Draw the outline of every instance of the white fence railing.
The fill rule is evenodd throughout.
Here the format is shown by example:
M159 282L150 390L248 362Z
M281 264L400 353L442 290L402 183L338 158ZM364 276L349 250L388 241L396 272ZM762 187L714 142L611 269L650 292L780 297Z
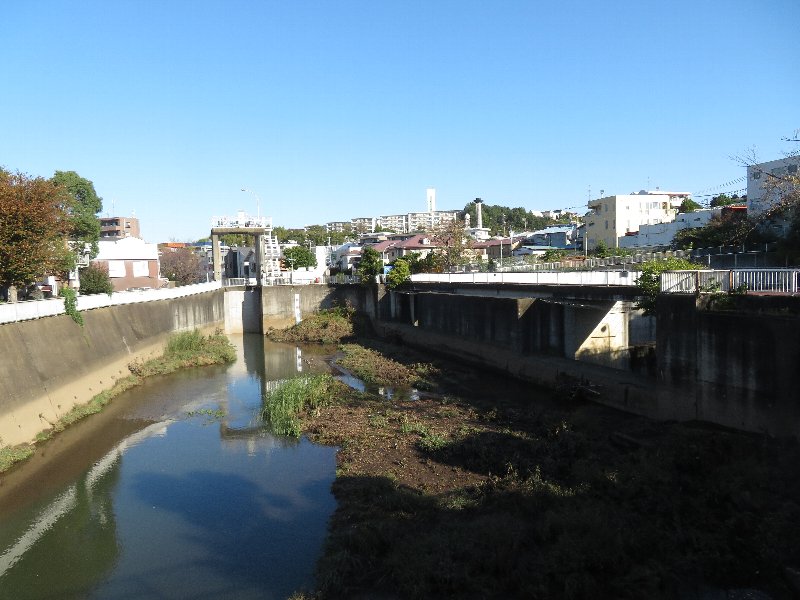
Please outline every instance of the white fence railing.
M211 282L173 288L166 288L136 291L130 291L116 292L111 295L101 294L79 296L77 300L77 308L81 311L110 306L171 299L184 297L214 290L221 287L220 282ZM33 319L57 315L64 313L64 301L60 298L37 300L14 303L0 304L0 324Z
M705 270L683 271L666 271L661 274L660 288L663 293L696 293L728 292L737 290L755 292L764 292L782 294L797 294L800 288L800 269L740 269L736 270Z
M582 285L625 286L634 284L637 276L636 272L620 271L553 271L549 272L540 271L536 272L500 272L446 273L439 274L423 273L411 275L412 282L417 283L425 282L430 283L518 284Z

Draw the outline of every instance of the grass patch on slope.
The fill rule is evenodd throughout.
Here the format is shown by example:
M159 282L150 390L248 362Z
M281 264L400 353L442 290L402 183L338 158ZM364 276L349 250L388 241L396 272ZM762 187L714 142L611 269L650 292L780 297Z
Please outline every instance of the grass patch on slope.
M434 387L429 378L437 374L437 369L429 363L415 363L406 365L386 356L379 351L356 344L344 344L340 348L344 355L336 362L364 382L381 386L400 387L415 387L425 389L430 389Z
M265 421L269 423L275 433L298 438L301 432L300 415L305 412L312 412L322 406L340 399L348 390L346 386L328 374L301 376L286 380L265 395L262 416Z
M354 309L340 306L329 309L325 309L304 318L301 322L282 330L270 329L267 333L267 337L273 341L280 342L303 343L338 343L344 339L350 339L355 335L356 323L356 315Z

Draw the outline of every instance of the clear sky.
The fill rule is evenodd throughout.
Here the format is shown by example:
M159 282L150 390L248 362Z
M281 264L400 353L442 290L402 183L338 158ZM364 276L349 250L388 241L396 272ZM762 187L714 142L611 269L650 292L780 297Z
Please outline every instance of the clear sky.
M459 209L476 196L488 203L538 210L584 206L590 197L656 188L704 194L744 189L744 169L734 157L755 153L759 161L779 158L793 146L783 140L800 128L800 0L558 0L326 0L20 0L4 3L0 25L1 88L0 167L49 178L55 170L73 170L93 181L104 202L104 213L139 217L147 241L192 240L208 235L211 216L256 211L256 192L262 215L272 216L275 225L293 227L355 217L425 210L425 188L436 187L438 209Z

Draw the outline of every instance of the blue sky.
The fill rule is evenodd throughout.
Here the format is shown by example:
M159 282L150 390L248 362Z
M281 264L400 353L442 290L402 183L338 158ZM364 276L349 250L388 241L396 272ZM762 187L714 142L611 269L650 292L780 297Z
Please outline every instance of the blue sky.
M56 170L73 170L93 181L104 202L104 213L139 217L147 241L191 240L208 235L211 216L257 210L253 190L261 199L261 213L288 227L425 209L425 188L437 188L437 209L460 208L477 196L486 202L536 210L585 206L588 197L657 187L701 194L744 188L744 169L734 157L755 154L759 160L772 160L795 148L783 140L800 128L800 3L795 0L546 1L352 0L330 1L153 0L28 0L5 4L0 29L3 80L0 96L0 167L48 177Z

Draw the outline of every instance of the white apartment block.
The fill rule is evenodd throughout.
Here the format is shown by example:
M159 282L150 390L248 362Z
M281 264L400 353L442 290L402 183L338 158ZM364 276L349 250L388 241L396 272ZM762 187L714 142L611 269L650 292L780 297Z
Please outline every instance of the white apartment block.
M408 231L408 214L399 214L397 215L386 215L378 217L377 221L381 228L384 230L392 231L400 233L404 233Z
M460 211L433 211L431 212L416 212L408 213L408 231L430 230L442 224L457 220Z
M619 239L619 248L655 248L671 246L676 234L683 229L704 227L710 222L711 218L722 213L722 208L714 208L712 209L705 209L687 213L679 213L674 221L650 225L640 225L638 232L632 235L625 235Z
M780 201L775 185L781 185L783 177L796 177L800 172L800 157L795 156L753 165L747 167L747 210L749 216L757 216L776 204Z
M586 247L590 250L596 248L601 240L608 248L616 248L620 246L620 239L630 232L637 232L642 225L655 225L674 221L681 203L690 197L689 193L682 192L642 191L635 194L609 196L588 202L591 210L586 215Z
M351 219L351 224L354 231L358 233L362 233L371 232L375 230L376 223L376 219L373 217L360 217Z
M349 230L351 227L351 222L347 221L336 221L332 222L328 222L326 225L326 228L329 233L342 233Z

